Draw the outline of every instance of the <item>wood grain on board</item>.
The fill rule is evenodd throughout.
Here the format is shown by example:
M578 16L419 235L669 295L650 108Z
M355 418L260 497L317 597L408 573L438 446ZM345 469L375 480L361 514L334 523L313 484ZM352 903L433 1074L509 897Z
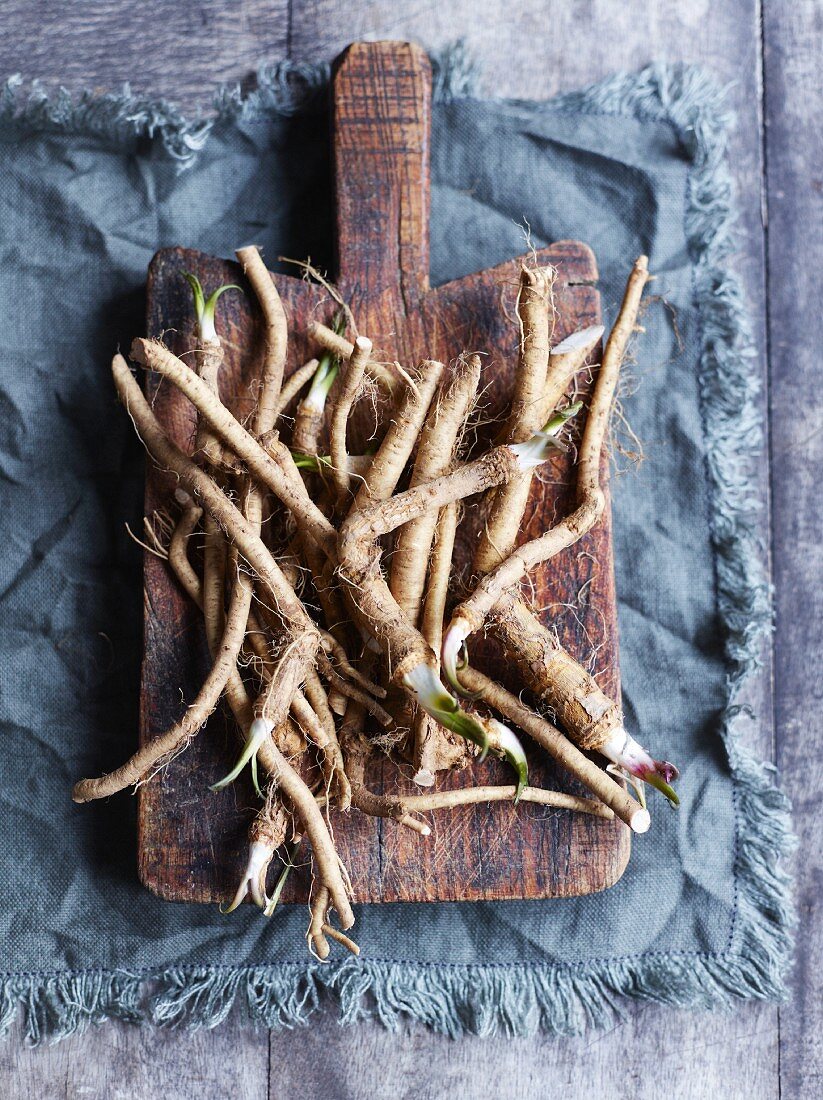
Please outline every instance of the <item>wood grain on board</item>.
M428 285L430 67L422 49L403 43L351 46L337 70L332 98L338 233L338 286L382 359L413 365L425 357L450 361L466 349L484 354L483 411L476 452L488 446L511 395L520 332L513 320L521 258L432 290ZM629 831L619 822L535 807L499 805L464 808L435 816L432 838L423 839L393 821L352 813L332 819L338 850L351 875L356 901L421 901L548 897L589 893L609 886L623 873L629 854ZM250 787L241 782L218 794L207 789L225 770L238 750L224 715L219 711L189 749L139 791L139 861L142 881L164 898L210 902L231 896L245 861L246 829L255 805ZM547 623L556 625L564 646L586 664L593 655L600 685L609 693L618 693L616 608L609 515L586 538L534 575L532 599ZM145 563L145 642L142 699L142 738L149 739L179 716L181 696L191 699L208 666L199 612L190 606L162 561L149 554ZM183 354L192 345L191 295L182 272L193 271L207 289L243 279L237 265L183 249L166 249L153 260L149 282L149 330ZM227 354L220 380L224 399L242 421L251 411L251 393L260 368L259 318L252 293L223 296L219 319ZM558 339L599 319L596 264L589 249L578 242L562 242L538 253L537 262L557 267ZM290 323L289 370L312 356L305 332L310 319L331 320L333 305L322 286L279 274L275 277ZM521 538L534 537L573 507L573 456L560 453L535 482ZM193 409L172 387L149 380L154 409L182 446L190 447L194 428ZM369 787L384 793L411 788L409 768L377 752L366 776ZM492 761L441 778L441 789L485 782L508 782L507 765ZM539 750L529 752L533 785L583 791ZM468 573L481 519L480 508L468 506L456 547L455 570ZM166 505L173 487L168 477L148 466L147 513ZM518 691L498 650L484 642L481 661L488 672ZM284 901L305 901L311 883L307 865L290 877ZM374 410L367 401L355 423L353 451L374 428Z

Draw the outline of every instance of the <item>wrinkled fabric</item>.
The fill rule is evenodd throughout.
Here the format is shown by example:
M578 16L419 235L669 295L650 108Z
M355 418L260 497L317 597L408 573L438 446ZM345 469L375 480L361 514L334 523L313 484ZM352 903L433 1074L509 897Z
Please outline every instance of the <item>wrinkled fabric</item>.
M310 256L319 267L331 267L333 240L327 118L317 109L296 118L225 119L216 125L183 172L156 138L52 132L6 122L0 131L0 525L0 699L3 878L0 926L8 972L305 962L305 910L290 906L268 922L249 906L227 918L214 906L170 904L149 894L136 879L134 800L125 795L79 808L69 800L72 781L117 765L136 745L142 605L141 554L123 528L140 526L144 454L115 395L108 370L112 350L143 330L146 265L157 248L181 244L224 256L253 239L268 255ZM726 701L726 675L709 530L706 457L698 389L699 332L683 213L691 158L666 123L575 110L571 104L457 102L435 106L432 142L431 279L435 285L522 253L526 223L537 248L562 237L587 240L598 258L605 319L613 320L630 263L642 251L659 277L625 408L647 456L639 469L622 462L613 486L623 690L627 723L642 743L683 765L678 814L655 797L653 830L634 841L630 866L614 888L593 897L532 902L358 906L358 941L371 959L439 964L573 964L667 952L688 957L723 952L730 942L736 914L734 789L718 728Z

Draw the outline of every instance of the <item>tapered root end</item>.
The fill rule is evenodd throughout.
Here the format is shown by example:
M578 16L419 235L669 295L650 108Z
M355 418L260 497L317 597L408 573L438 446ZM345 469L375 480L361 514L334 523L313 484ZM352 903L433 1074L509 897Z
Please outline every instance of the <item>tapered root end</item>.
M428 824L412 814L406 813L398 818L398 823L410 829L423 837L428 837L431 833L431 829Z
M355 916L351 913L345 916L338 913L338 919L341 929L347 930L355 925Z
M320 962L325 962L330 954L330 946L323 932L318 931L313 934L309 933L307 937L310 946L310 950Z
M82 780L77 782L72 790L72 801L78 804L83 804L90 800L90 799L86 792L87 780Z

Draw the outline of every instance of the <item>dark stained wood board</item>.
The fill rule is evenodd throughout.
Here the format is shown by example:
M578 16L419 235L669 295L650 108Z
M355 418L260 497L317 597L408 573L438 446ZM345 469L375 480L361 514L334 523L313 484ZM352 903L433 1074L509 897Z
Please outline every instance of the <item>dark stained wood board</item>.
M334 129L338 222L338 283L358 320L385 358L411 364L426 356L450 360L466 349L484 354L484 421L504 416L514 370L519 333L512 322L520 258L433 290L428 287L428 151L430 75L421 50L398 42L352 46L337 71L334 92ZM622 824L538 807L471 807L433 817L433 836L426 841L391 822L355 814L336 822L335 839L352 877L356 901L524 898L582 894L605 888L619 878L629 857L629 833ZM219 901L230 895L245 859L246 829L255 805L250 788L242 782L216 795L206 790L236 753L234 736L220 711L183 756L139 791L139 860L141 880L161 896L180 900ZM584 662L595 654L595 670L605 691L618 691L616 616L609 516L588 538L534 576L534 602L557 627L563 643ZM182 698L191 699L208 666L199 613L189 607L161 561L147 555L141 738L151 737L178 717ZM207 288L243 279L236 265L180 248L157 254L149 272L149 333L162 334L179 355L191 347L191 305L182 272L194 271ZM227 351L221 382L223 399L241 419L251 410L250 393L259 371L259 319L250 294L223 297L219 323ZM557 266L558 339L600 318L596 264L590 250L578 242L561 242L538 253L538 261ZM279 274L275 278L291 323L289 371L310 357L304 329L311 318L329 319L333 308L322 288ZM541 476L530 501L523 538L531 537L566 512L571 502L571 458L559 455ZM194 425L192 411L169 386L148 379L155 410L180 444L190 447ZM408 767L376 757L368 779L375 790L411 789ZM441 779L441 787L510 780L505 765L493 762ZM578 790L540 754L530 752L531 781L538 785ZM147 481L147 512L163 507L173 486L150 465ZM457 549L467 565L480 513L469 507ZM307 897L308 873L292 874L284 901L303 901ZM488 644L476 648L487 670L505 679L505 664ZM490 441L493 423L478 432L478 449Z

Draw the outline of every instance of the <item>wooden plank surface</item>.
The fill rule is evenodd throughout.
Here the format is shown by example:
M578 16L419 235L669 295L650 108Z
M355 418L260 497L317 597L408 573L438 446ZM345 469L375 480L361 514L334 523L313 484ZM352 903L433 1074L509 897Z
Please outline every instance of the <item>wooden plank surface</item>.
M3 78L17 72L27 79L42 79L48 88L62 84L73 89L119 90L126 81L135 93L146 93L153 98L167 97L191 107L209 107L215 84L224 81L247 82L259 63L289 55L290 0L198 0L194 3L171 0L144 0L127 6L120 0L85 0L69 4L62 0L4 0L0 6L3 30L0 57Z
M741 1012L724 1019L722 1031L716 1030L714 1017L636 1005L624 1023L612 1031L570 1039L536 1036L525 1039L493 1039L471 1036L458 1041L440 1040L435 1044L422 1026L408 1027L393 1035L374 1022L344 1029L329 1022L308 1031L301 1044L302 1059L294 1058L294 1036L275 1034L270 1042L273 1068L268 1100L290 1100L291 1096L333 1097L337 1100L473 1100L581 1100L586 1097L626 1100L715 1100L765 1100L778 1095L777 1040L772 1011L761 1005L747 1005ZM363 1074L366 1066L380 1067L379 1073Z
M465 36L489 93L540 97L659 59L703 63L728 85L737 120L732 143L732 166L738 187L743 237L740 262L755 315L755 334L762 353L755 367L765 377L765 264L761 219L763 75L759 0L678 0L654 7L638 0L588 0L572 5L547 5L540 0L461 0L450 5L411 0L400 8L389 0L352 5L294 2L286 14L270 0L220 0L191 7L201 21L191 33L179 34L176 0L154 0L143 7L155 16L148 34L139 14L114 0L92 0L69 11L55 0L5 0L0 69L33 77L48 74L73 88L114 85L127 78L136 89L169 92L188 107L201 102L215 75L245 81L258 57L329 57L354 37L411 37L432 48ZM341 1031L331 1014L318 1018L310 1031L271 1037L271 1087L249 1095L284 1096L281 1082L305 1082L329 1097L378 1096L397 1063L411 1068L391 1095L437 1095L438 1082L464 1084L466 1098L507 1092L507 1082L517 1081L523 1100L551 1097L656 1098L658 1076L677 1097L776 1098L796 1095L780 1085L779 1069L794 1073L793 1083L819 1066L821 1030L812 997L813 966L799 966L797 998L781 1012L784 1037L782 1057L777 1052L778 1009L769 1005L747 1004L730 1017L691 1015L652 1006L632 1011L625 1025L581 1040L482 1040L456 1044L414 1028L391 1037L378 1058L370 1028ZM11 1096L105 1096L119 1064L146 1057L161 1065L163 1073L132 1077L133 1100L167 1094L204 1095L176 1087L193 1041L180 1034L147 1042L136 1029L111 1024L61 1046L28 1051L13 1040L0 1048L0 1074ZM762 6L771 55L765 72L766 98L784 83L794 108L786 122L778 109L770 110L771 133L781 128L784 149L798 121L801 133L819 106L813 0L805 0L797 17L782 0L766 0ZM213 1074L219 1064L253 1063L269 1041L264 1034L224 1027L209 1035ZM766 671L753 700L761 716L750 732L756 748L768 755L772 744L770 654L766 654ZM777 528L774 557L782 561L777 602L806 550ZM794 713L817 713L812 693L813 680L794 679ZM820 268L806 251L806 234L796 243L795 268L809 280ZM809 183L793 174L775 186L788 206ZM792 417L787 411L773 445L774 456L792 445ZM803 777L803 747L812 744L812 730L796 730L796 785ZM67 1061L80 1061L87 1068L81 1091L66 1071ZM772 226L772 255L784 265L786 244ZM797 600L799 630L811 626L806 601ZM820 568L819 540L803 568ZM802 830L809 807L801 797L795 817ZM345 1052L318 1057L318 1046L332 1050L345 1037ZM801 1037L800 1001L811 1024ZM774 185L779 169L772 156L767 177ZM779 659L786 634L779 625L776 642ZM767 466L764 461L760 489L767 494ZM203 57L219 57L219 65L202 64ZM94 20L96 38L86 33Z
M820 305L820 273L823 268L823 87L820 75L823 15L819 0L799 0L791 5L772 4L765 17L766 128L769 284L770 401L773 430L773 545L776 592L775 669L775 724L779 733L777 762L782 780L793 799L802 858L797 861L801 931L797 939L794 1001L780 1012L781 1080L786 1097L809 1100L823 1096L823 999L820 975L823 971L823 861L821 857L823 768L821 760L820 659L823 649L823 591L821 584L823 521L819 490L823 458L823 399L820 358L823 334Z
M241 1100L442 1100L447 1097L462 1100L583 1100L594 1097L610 1100L715 1100L780 1100L778 1038L773 1006L748 1002L732 1015L719 1017L651 1006L632 1006L624 1023L606 1032L565 1039L539 1035L524 1039L466 1037L456 1041L435 1036L421 1026L409 1026L392 1033L373 1021L342 1028L331 1012L319 1013L307 1029L268 1033L252 1030L233 1017L215 1030L191 1034L184 1031L149 1032L125 1025L108 1024L53 1046L26 1048L16 1033L0 1046L0 1081L9 1100L206 1100L223 1095ZM784 1098L819 1096L819 1091L782 1092Z
M221 1028L193 1033L181 1031L157 1031L109 1023L56 1044L32 1048L24 1046L21 1036L13 1033L7 1041L0 1043L0 1094L7 1100L212 1100L223 1096L236 1100L264 1100L268 1096L269 1064L268 1036L265 1032L253 1031L234 1014Z

